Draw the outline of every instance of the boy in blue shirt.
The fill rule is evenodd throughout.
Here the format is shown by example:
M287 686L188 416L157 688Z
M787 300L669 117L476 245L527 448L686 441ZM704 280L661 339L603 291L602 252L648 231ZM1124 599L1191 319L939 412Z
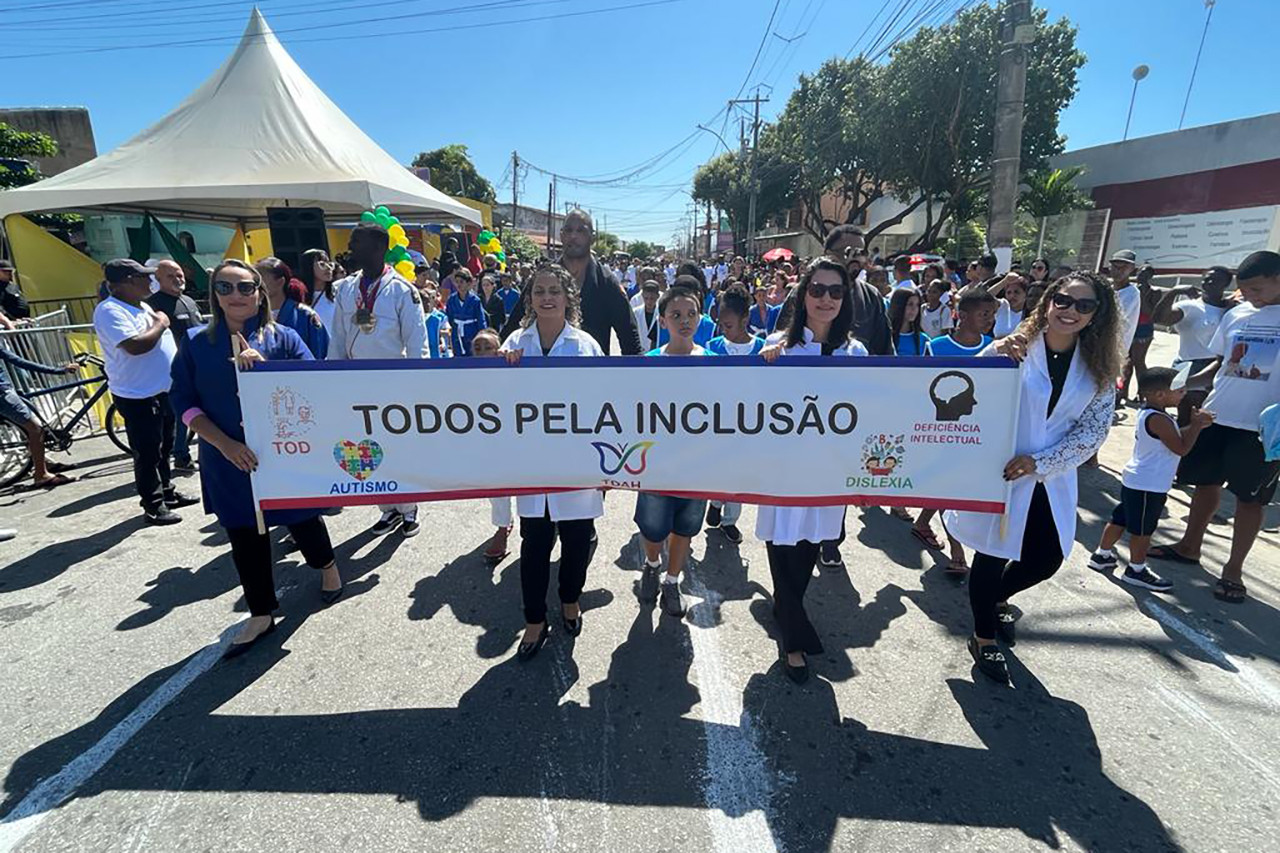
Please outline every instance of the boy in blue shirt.
M706 508L706 501L641 491L638 495L634 518L640 530L643 548L641 589L643 599L655 599L652 581L660 571L663 542L668 545L668 567L660 582L661 605L664 613L681 618L687 610L678 586L681 572L689 559L692 538L699 533ZM671 337L667 344L649 352L650 356L678 356L707 355L706 351L694 342L695 331L702 316L700 292L695 280L682 275L658 302L661 324Z
M429 284L421 288L423 309L426 317L427 339L429 357L434 359L451 357L448 337L452 335L446 314L439 309L439 296L433 285Z
M470 356L472 341L476 334L489 323L480 297L471 290L474 278L468 269L463 268L454 272L453 277L457 291L449 298L445 311L452 330L452 345L455 356Z
M719 302L719 323L722 334L712 339L706 347L708 353L715 355L758 355L765 345L764 338L751 333L748 324L748 316L751 310L751 300L745 285L733 283L721 294ZM741 513L742 507L741 503L710 501L705 522L708 528L718 528L731 544L740 544L743 537L736 525Z
M998 304L998 300L981 285L971 285L961 290L958 295L956 326L950 332L931 339L930 348L935 357L962 356L975 356L994 340L987 332L992 328Z

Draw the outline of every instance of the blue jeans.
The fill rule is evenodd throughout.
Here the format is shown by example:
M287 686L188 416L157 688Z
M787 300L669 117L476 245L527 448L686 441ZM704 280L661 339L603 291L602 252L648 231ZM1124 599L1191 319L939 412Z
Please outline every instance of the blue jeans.
M682 498L641 491L638 495L634 517L643 538L652 543L664 542L670 534L692 538L700 531L706 508L706 501L688 498Z

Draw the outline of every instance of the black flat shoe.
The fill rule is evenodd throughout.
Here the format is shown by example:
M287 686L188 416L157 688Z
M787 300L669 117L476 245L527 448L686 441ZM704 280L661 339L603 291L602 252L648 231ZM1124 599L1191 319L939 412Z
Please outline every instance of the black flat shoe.
M326 607L332 605L342 598L345 590L345 585L335 590L321 590L320 595L322 603Z
M976 638L972 636L968 639L967 647L979 671L993 680L1005 685L1009 685L1009 677L1004 655L996 645L979 645Z
M571 637L576 637L580 635L583 625L582 614L580 610L578 617L572 621L562 615L562 621L565 632Z
M276 627L274 616L267 627L252 640L241 643L231 643L223 654L223 659L231 659L242 655L246 653L261 640L268 635L273 633Z
M532 659L540 650L545 643L549 632L549 623L544 622L538 637L532 642L523 642L518 646L517 657L520 662L526 662Z
M794 683L798 685L806 683L809 678L810 670L807 662L800 666L793 666L787 663L785 654L783 660L784 671L789 679Z
M1016 627L1017 617L1011 605L1005 605L997 607L997 622L996 626L997 636L1004 641L1007 646L1012 647L1016 646Z

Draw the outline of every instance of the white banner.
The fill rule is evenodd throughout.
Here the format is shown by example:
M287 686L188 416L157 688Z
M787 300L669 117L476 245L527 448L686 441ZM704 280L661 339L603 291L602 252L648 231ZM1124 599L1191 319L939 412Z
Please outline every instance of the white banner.
M758 358L634 358L527 359L515 368L497 359L267 363L239 375L247 442L261 463L252 481L262 510L438 500L599 487L663 492L755 503L897 505L1003 512L1007 492L1001 470L1013 454L1019 371L1006 359L782 358L768 366Z
M1113 219L1106 257L1121 249L1133 249L1140 263L1149 263L1160 268L1189 269L1201 270L1214 265L1222 265L1234 268L1250 253L1270 247L1279 207L1275 205L1169 216Z

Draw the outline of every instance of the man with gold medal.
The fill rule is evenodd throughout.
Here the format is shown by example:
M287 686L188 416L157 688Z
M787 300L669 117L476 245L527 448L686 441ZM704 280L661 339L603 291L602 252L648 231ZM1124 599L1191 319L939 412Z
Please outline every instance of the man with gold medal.
M375 222L361 222L352 231L349 246L350 259L358 270L335 285L336 297L329 359L375 359L428 358L426 323L418 291L385 262L391 239L387 229ZM418 534L417 504L381 504L382 516L370 531L376 535L383 535L399 527L405 538Z

